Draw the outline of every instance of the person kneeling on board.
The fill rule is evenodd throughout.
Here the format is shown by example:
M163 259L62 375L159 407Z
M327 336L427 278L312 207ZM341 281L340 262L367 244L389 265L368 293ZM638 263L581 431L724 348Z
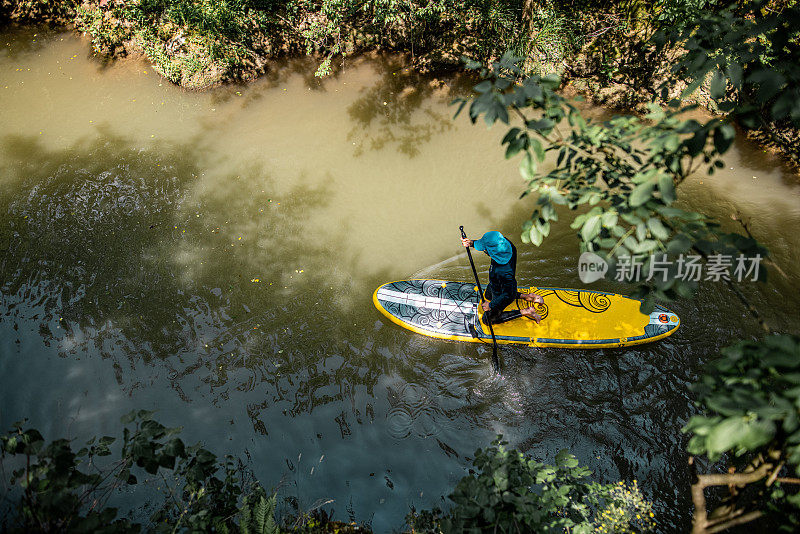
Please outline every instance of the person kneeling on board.
M482 305L484 312L482 320L485 324L496 324L506 322L524 316L534 320L538 324L541 320L541 316L532 308L504 311L506 307L518 298L538 304L543 304L543 299L540 295L528 294L519 294L515 277L517 254L516 247L498 231L492 231L485 233L479 240L461 239L464 247L473 246L476 250L485 252L491 259L489 274L489 283L484 294Z

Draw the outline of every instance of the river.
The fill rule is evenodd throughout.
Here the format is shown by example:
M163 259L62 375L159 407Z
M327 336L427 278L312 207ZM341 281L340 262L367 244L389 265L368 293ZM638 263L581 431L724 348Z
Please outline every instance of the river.
M255 83L197 93L184 91L159 78L147 62L130 59L106 65L91 56L87 40L68 34L25 30L0 34L0 427L26 417L50 439L120 433L120 416L134 408L153 409L163 424L184 427L184 439L243 458L265 486L278 485L307 509L320 499L332 499L337 518L370 522L378 533L400 528L409 509L441 505L477 450L501 432L513 445L545 462L566 446L603 481L636 480L654 504L660 530L686 529L691 515L682 426L694 410L689 386L706 360L735 338L759 336L758 327L732 293L719 284L705 283L696 298L669 304L682 318L682 329L664 341L628 349L580 351L502 347L503 375L493 376L486 348L424 338L389 323L372 307L371 294L380 283L412 277L470 280L471 270L459 241L459 224L474 238L493 228L515 238L533 204L518 199L523 185L514 161L505 161L499 143L505 131L453 117L448 102L468 86L457 80L436 83L412 74L396 56L349 59L338 75L317 81L312 60L285 61ZM742 290L777 331L800 334L800 184L775 156L739 139L717 175L691 177L679 191L686 202L735 229L734 212L771 251L780 272L772 269L768 284L742 283ZM564 219L539 249L520 244L519 282L552 287L582 287L577 276L578 240ZM619 292L632 289L608 280L593 287Z

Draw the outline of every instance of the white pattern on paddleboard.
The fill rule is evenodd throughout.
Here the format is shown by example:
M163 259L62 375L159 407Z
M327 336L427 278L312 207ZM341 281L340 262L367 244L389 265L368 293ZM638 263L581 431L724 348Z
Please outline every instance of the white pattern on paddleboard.
M449 312L455 311L459 311L465 314L474 314L476 306L474 302L459 301L404 292L389 290L384 288L380 288L377 293L377 299L400 304L412 306L419 308L425 308Z

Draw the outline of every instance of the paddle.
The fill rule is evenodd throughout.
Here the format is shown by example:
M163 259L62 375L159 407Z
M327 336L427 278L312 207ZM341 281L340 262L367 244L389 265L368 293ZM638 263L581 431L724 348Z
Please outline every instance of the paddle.
M492 362L494 370L499 373L500 369L497 343L491 322L487 322L492 337L493 345ZM470 248L465 246L478 289L478 304L479 306L484 299L481 285L471 253ZM463 239L467 239L463 226L460 226L461 235ZM476 310L476 316L478 316L479 310Z

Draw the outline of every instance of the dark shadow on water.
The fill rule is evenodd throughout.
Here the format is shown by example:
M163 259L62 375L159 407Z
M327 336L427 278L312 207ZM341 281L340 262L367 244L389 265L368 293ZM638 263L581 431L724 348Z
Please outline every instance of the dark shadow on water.
M397 56L377 56L367 61L381 76L375 84L362 90L360 96L347 109L354 124L347 137L355 146L355 155L359 156L366 150L394 149L410 157L416 156L420 150L433 136L454 128L451 115L434 110L428 105L435 97L450 99L450 84L458 86L458 78L448 79L447 82L419 74L406 67L406 60Z
M372 390L386 365L362 345L360 331L374 320L362 307L353 311L345 299L361 281L332 276L334 261L341 272L356 268L335 257L345 242L316 240L303 215L326 204L330 192L327 185L298 184L278 197L268 170L252 167L201 185L199 143L142 149L104 131L102 138L81 142L62 150L48 149L34 137L6 137L0 140L5 188L0 194L0 334L13 337L19 322L37 322L41 339L68 359L97 353L112 361L121 390L129 392L142 386L142 369L163 369L178 395L188 403L204 396L217 404L239 395L257 430L267 434L268 423L259 417L264 408L278 406L291 415L310 411L319 406L348 399L357 418L372 409L354 402L354 388Z
M44 25L30 25L20 26L12 25L4 26L2 21L3 15L0 11L0 32L2 32L2 38L0 41L0 58L7 58L11 60L15 60L21 57L44 49L55 40L64 36L70 36L64 30L54 29Z

